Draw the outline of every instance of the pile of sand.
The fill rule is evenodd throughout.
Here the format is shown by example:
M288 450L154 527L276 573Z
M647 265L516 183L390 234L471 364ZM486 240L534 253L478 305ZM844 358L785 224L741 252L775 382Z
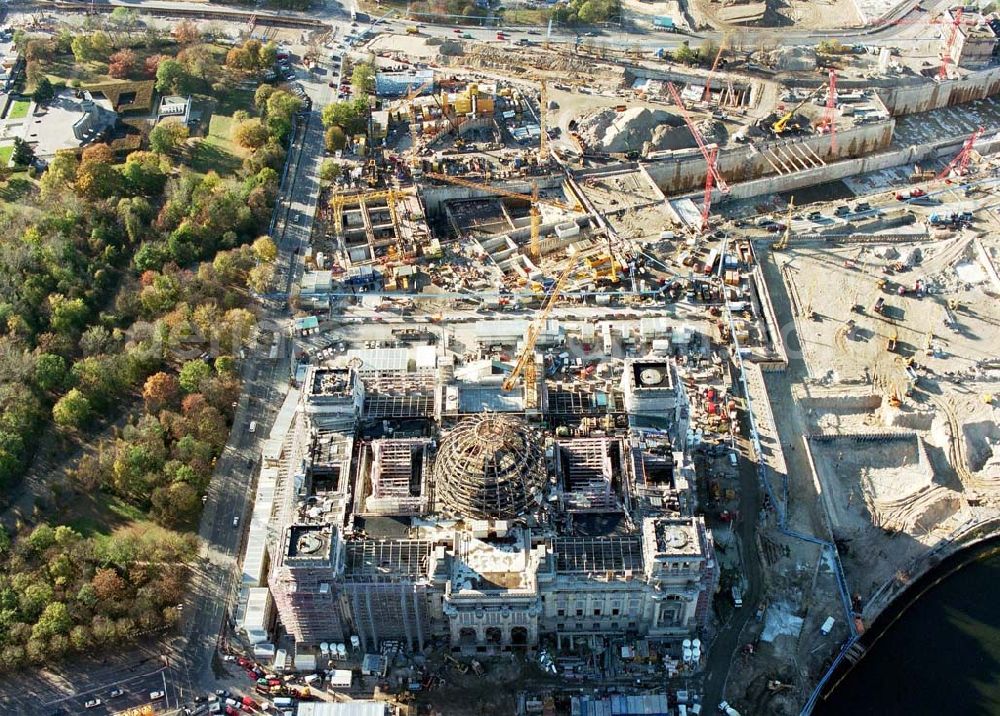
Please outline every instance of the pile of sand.
M816 54L814 47L802 46L779 47L774 58L774 64L777 69L787 71L805 71L815 69L817 65Z

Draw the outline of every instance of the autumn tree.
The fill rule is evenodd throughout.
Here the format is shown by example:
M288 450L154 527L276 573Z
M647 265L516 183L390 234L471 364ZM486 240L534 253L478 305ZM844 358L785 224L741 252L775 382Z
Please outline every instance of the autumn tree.
M325 142L325 147L328 152L333 152L343 150L346 145L346 136L344 130L339 126L331 126L326 131L324 140Z
M178 43L183 45L201 41L202 34L197 25L193 22L189 20L184 20L177 24L172 31L173 36Z
M255 149L264 145L270 137L270 132L260 119L254 118L241 122L234 127L233 132L233 138L236 143L245 148Z
M114 167L115 160L114 153L108 145L103 143L93 145L84 150L80 164L77 168L75 186L77 193L82 196L91 199L107 198L118 192L121 185L121 176Z
M278 254L278 250L274 241L268 236L261 236L253 242L252 249L254 254L258 261L265 263L271 263L275 261Z
M160 154L169 154L175 152L188 138L189 132L186 126L179 122L161 122L154 127L149 136L149 142L151 150Z
M53 406L52 414L54 422L61 427L76 428L82 427L88 419L91 413L91 405L89 399L79 390L74 387Z
M97 569L90 582L98 599L105 601L115 601L124 599L127 595L127 585L125 581L114 569L106 568Z
M274 269L272 264L261 264L254 267L248 272L247 282L248 288L256 293L266 293L274 274Z
M159 54L152 54L154 55L147 56L144 61L144 74L146 77L155 78L157 75L158 68L164 57Z
M146 381L143 390L143 397L148 410L154 413L174 403L179 395L180 387L178 380L172 373L158 372L149 377Z
M126 48L116 52L109 57L109 67L108 71L110 76L117 79L122 79L127 77L134 71L136 64L136 53L130 49Z

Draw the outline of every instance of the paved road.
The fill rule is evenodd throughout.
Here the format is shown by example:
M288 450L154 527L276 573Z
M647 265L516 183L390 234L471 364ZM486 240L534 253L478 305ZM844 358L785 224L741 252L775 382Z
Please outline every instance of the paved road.
M158 645L147 645L123 652L95 649L91 658L85 658L34 673L19 674L0 680L0 713L13 715L54 714L75 714L83 712L85 702L99 698L103 705L86 712L98 716L120 710L127 706L148 702L151 691L166 691L166 696L160 703L177 703L172 678ZM110 697L112 689L121 689L124 693L117 697Z
M739 442L741 455L740 460L739 519L734 528L738 535L741 560L745 580L744 607L734 612L730 619L720 629L712 643L706 662L703 687L703 701L710 709L721 701L733 658L741 645L740 637L745 625L754 615L757 607L763 596L763 585L760 558L756 545L757 518L760 507L760 486L748 442L744 437ZM749 435L749 426L747 417L741 414L741 436Z
M885 22L867 29L817 30L790 28L755 28L755 40L768 39L779 45L797 44L814 45L826 39L834 38L845 44L889 44L905 35L909 26ZM646 51L662 47L674 48L692 40L706 39L720 42L724 34L715 30L686 35L660 32L642 27L631 26L627 31L599 31L595 37L581 37L578 31L566 28L553 28L550 41L572 45L579 39L596 41L611 47L628 48L640 47ZM162 13L180 10L206 10L204 3L163 0L108 0L100 4L158 11ZM303 13L283 10L281 15L298 16L321 20L347 29L351 25L349 14L340 3L331 3L324 8ZM891 15L892 20L919 18L932 13L909 13L920 4L920 0L905 0ZM477 40L496 42L496 28L463 27L461 31L470 33ZM436 25L424 23L424 34L440 37L453 37L454 24ZM388 18L380 23L400 33L414 22L403 19ZM212 5L211 10L230 12L234 17L251 16L254 11ZM528 28L505 27L504 31L509 37L527 37ZM18 7L50 7L45 2L17 2ZM929 6L931 12L950 4L942 1ZM370 23L358 23L359 29L371 27ZM540 28L531 28L537 32L545 32Z
M261 329L267 338L252 348L243 364L244 392L236 411L231 437L219 462L208 496L199 532L203 542L202 560L185 607L185 638L178 647L173 666L182 678L181 698L187 699L213 686L212 660L224 618L230 617L239 580L237 561L252 505L254 478L259 462L261 442L267 438L275 413L288 384L291 348L287 339L290 319L284 306L265 307L261 316ZM323 130L319 114L321 107L330 100L330 88L304 74L300 80L313 99L314 111L300 122L291 150L289 170L279 194L279 206L273 234L279 249L280 289L287 292L301 274L301 249L307 246L319 193L317 170L323 155ZM273 334L282 342L278 360L268 359ZM251 434L248 427L251 421L256 421L256 431Z

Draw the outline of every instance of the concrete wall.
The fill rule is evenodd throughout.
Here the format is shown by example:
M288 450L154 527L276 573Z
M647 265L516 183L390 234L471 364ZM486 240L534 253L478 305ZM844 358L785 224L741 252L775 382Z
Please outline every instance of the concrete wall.
M422 192L425 208L429 215L436 216L443 211L442 204L446 201L489 197L497 195L487 192L460 186L449 185L445 186L434 186L426 188ZM510 191L530 196L532 191L531 181L513 179L509 181L496 183L496 185ZM540 190L545 190L562 186L564 182L563 176L551 178L538 177L536 180ZM567 203L571 203L571 199L564 199Z
M994 67L986 70L971 73L963 79L940 82L929 79L919 84L890 88L879 89L877 93L893 116L917 113L970 102L1000 93L1000 67Z
M826 135L809 135L787 140L759 143L752 147L748 145L721 152L718 159L719 171L730 185L740 182L750 183L763 177L770 176L766 181L772 184L772 191L776 191L773 182L806 177L794 186L811 185L840 177L823 175L832 167L824 165L811 169L802 169L780 176L764 153L772 149L779 148L793 152L811 150L825 162L854 157L869 157L874 153L887 148L892 139L895 123L893 119L883 122L861 125L837 133L837 154L832 153L830 136ZM699 154L681 159L663 159L645 163L644 167L657 186L667 195L674 195L694 190L705 185L705 162L703 157ZM868 170L847 171L843 176ZM744 196L753 196L764 192L755 191ZM739 187L733 186L733 196Z

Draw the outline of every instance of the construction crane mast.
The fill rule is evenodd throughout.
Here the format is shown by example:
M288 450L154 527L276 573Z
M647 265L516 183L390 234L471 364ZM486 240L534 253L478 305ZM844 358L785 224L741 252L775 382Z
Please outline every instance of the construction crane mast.
M672 82L668 82L667 87L684 120L696 142L706 162L706 172L705 191L701 216L701 231L707 230L710 211L712 190L715 184L723 194L728 194L730 190L728 185L718 170L716 161L718 153L717 147L710 151L686 107L676 87Z
M827 125L831 140L831 152L836 153L836 126L835 117L837 97L836 96L836 73L834 69L830 69L828 77L828 89L826 103L826 109L823 122Z
M543 329L548 318L561 295L570 274L576 264L576 258L570 258L550 290L547 301L538 313L529 327L524 341L524 345L510 373L504 380L502 384L503 391L511 391L515 386L519 377L523 374L526 388L526 397L533 394L533 389L536 375L535 370L534 351L537 340Z
M936 176L936 180L944 180L949 181L948 178L953 169L958 176L963 176L967 171L975 143L984 130L984 127L978 127L964 142L962 148L959 152L943 170Z
M939 67L938 79L942 81L948 79L948 67L952 60L951 53L958 35L964 11L963 7L959 6L954 11L954 16L948 38L943 49L940 68Z
M537 182L532 182L532 189L530 211L530 253L535 260L539 259L541 255L540 244L540 238L541 216L538 207L539 198Z
M702 97L702 101L707 102L711 100L711 96L710 92L712 80L714 77L723 54L727 47L729 36L727 33L722 39L717 53L714 59L713 63L705 81L705 89Z
M785 228L779 240L772 245L772 249L777 250L782 250L786 248L789 242L791 234L792 214L794 207L794 197L791 197L788 203L786 215L786 221Z
M419 86L412 89L408 92L405 98L405 102L410 103L425 90L432 87L434 83L433 77Z

